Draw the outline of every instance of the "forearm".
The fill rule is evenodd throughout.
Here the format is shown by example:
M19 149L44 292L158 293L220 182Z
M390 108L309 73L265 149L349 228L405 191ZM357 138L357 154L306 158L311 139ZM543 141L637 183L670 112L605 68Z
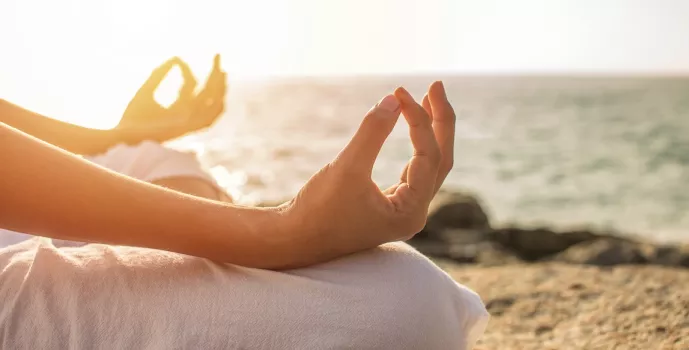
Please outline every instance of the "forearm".
M51 144L76 154L94 154L103 152L118 142L119 135L109 130L99 130L86 128L49 118L30 111L4 100L0 100L0 121L6 124Z
M49 118L25 109L4 100L0 99L0 121L23 132L63 149L76 154L89 155L101 153L118 143L135 144L147 140L162 142L184 135L184 129L180 126L162 126L154 131L147 129L121 128L117 129L103 130L86 128Z
M271 239L280 227L281 216L276 210L239 207L181 194L123 176L87 162L0 123L0 215L0 227L17 231L63 239L145 247L177 252L245 266L271 268L290 265L290 252L283 239Z

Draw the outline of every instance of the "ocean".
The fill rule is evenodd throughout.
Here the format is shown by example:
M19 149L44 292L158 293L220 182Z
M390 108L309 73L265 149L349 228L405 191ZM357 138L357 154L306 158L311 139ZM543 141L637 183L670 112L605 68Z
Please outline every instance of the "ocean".
M445 188L471 191L481 199L495 226L515 225L527 227L584 228L617 232L663 242L689 241L689 78L425 77L401 76L396 77L298 78L232 84L226 113L211 130L173 142L172 147L194 150L220 183L242 204L278 201L294 195L310 176L335 156L349 140L364 115L378 100L398 86L404 86L420 99L433 78L443 80L458 117L455 166L445 183ZM395 183L412 152L406 126L402 118L385 145L374 170L373 179L382 186Z

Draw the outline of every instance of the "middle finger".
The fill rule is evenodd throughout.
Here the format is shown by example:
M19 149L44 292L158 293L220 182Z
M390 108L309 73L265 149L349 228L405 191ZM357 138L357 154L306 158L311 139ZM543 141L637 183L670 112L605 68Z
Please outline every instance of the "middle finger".
M455 135L456 115L450 103L447 98L445 89L441 81L435 81L429 88L428 94L433 120L433 131L441 152L441 159L436 184L435 192L437 192L453 166L454 160L454 149Z

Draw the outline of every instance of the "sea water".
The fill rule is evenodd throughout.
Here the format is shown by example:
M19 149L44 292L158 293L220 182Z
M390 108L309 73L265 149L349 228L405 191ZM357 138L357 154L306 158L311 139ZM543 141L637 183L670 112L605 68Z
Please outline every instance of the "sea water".
M225 115L210 131L184 139L173 146L195 150L217 179L242 203L273 202L292 197L315 171L334 158L353 134L365 114L377 101L400 85L407 87L419 100L433 79L443 79L458 118L454 168L445 182L446 187L473 192L480 198L495 225L578 227L615 231L661 241L689 240L689 78L607 78L419 77L367 77L292 79L232 84ZM395 183L412 152L406 125L402 117L381 153L372 178L383 187Z

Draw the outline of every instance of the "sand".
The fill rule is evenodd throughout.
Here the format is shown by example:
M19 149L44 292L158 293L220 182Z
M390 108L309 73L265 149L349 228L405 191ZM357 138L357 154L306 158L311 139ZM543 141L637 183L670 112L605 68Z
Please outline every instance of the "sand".
M491 323L476 349L689 349L689 270L654 266L626 266L604 267L551 263L521 264L492 267L481 267L474 265L461 265L440 261L440 265L458 281L472 288L480 294L492 315Z

